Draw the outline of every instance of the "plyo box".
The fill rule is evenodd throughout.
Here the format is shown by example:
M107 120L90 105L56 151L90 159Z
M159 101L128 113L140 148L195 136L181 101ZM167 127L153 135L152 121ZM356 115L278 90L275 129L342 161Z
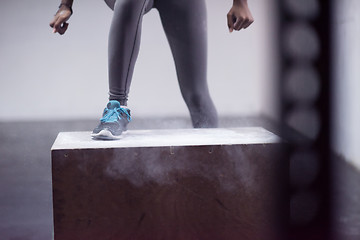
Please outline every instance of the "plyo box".
M219 129L138 130L128 131L122 139L114 141L98 141L91 139L90 132L60 132L52 148L53 207L54 215L54 240L138 240L167 239L172 240L207 239L211 240L272 239L276 236L277 213L279 204L278 193L283 185L283 180L288 171L279 155L281 147L280 140L276 135L260 127L249 127L245 128Z

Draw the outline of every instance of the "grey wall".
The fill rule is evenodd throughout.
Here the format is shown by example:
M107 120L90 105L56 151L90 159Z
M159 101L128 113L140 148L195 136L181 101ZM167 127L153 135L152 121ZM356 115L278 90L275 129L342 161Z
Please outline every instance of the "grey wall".
M68 32L63 36L53 34L48 24L59 4L58 0L41 0L35 1L14 0L0 2L0 43L0 120L59 119L88 118L99 118L107 100L107 38L112 12L102 0L74 0L74 14L71 19ZM226 15L233 1L208 0L209 61L208 78L211 92L220 115L256 115L263 114L275 116L273 70L273 47L274 31L272 30L274 17L272 0L248 0L256 22L248 30L230 34L227 32ZM152 11L144 17L141 51L136 67L130 94L129 105L134 116L187 116L188 113L179 91L172 57L156 9Z
M335 61L335 77L334 94L335 98L334 107L334 128L336 136L334 143L333 141L334 148L348 160L355 164L360 170L360 44L360 0L337 0L335 10L335 20L334 24L335 30L335 44L334 48L336 52Z

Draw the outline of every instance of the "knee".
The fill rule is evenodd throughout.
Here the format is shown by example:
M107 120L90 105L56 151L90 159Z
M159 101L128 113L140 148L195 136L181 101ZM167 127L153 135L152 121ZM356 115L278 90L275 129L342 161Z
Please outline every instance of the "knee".
M137 9L141 8L143 1L141 0L116 0L115 6L114 7L114 11L120 11L124 13L134 13Z

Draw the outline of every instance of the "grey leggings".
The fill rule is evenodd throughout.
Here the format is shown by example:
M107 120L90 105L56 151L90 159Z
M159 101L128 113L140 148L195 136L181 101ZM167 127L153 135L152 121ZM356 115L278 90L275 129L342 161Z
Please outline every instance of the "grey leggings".
M207 35L206 8L204 0L115 0L106 0L107 4L113 8L114 12L109 37L109 95L110 100L118 100L122 105L126 105L131 81L135 63L138 55L140 42L141 28L143 15L153 8L158 9L161 19L174 59L176 67L177 75L182 95L189 109L192 121L194 127L217 127L218 122L216 110L210 97L207 82Z

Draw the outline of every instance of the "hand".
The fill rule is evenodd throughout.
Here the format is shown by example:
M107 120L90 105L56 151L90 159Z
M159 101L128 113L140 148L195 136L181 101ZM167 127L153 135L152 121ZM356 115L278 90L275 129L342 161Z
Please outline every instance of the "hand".
M53 28L53 33L59 32L58 33L61 35L65 33L67 29L69 24L65 22L70 18L70 17L72 14L71 10L66 6L64 5L62 5L56 13L53 19L50 23L50 27Z
M245 29L251 25L254 21L254 19L248 7L246 2L241 2L243 3L234 3L232 7L227 15L228 29L229 27L230 34L234 30L240 31L242 28Z

